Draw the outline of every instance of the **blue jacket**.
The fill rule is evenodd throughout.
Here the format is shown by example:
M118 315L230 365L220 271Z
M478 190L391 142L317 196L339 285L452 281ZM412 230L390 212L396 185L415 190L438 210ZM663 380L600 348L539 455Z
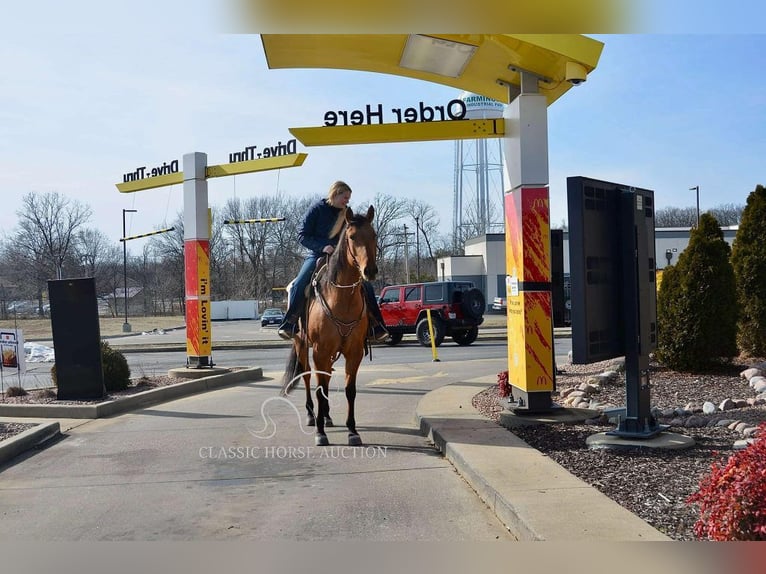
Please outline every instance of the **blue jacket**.
M341 209L335 208L322 199L316 203L309 209L304 218L298 233L299 241L302 245L312 251L316 255L320 255L324 247L328 245L337 245L338 236L330 240L329 235L336 222Z

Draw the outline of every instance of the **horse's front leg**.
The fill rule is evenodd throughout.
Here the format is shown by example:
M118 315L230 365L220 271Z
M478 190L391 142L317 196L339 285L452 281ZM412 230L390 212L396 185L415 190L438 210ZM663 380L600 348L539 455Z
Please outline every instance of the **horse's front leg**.
M306 396L306 401L305 406L307 411L306 426L315 426L315 419L314 404L312 399L311 388L311 375L309 371L303 376Z
M363 443L356 429L355 422L356 379L358 371L362 358L361 352L358 357L346 357L346 370L345 391L348 407L348 414L346 424L348 431L348 444L351 446L361 446Z
M316 416L316 425L315 442L316 446L325 446L329 445L329 441L326 435L325 431L326 421L329 417L329 387L330 377L327 373L331 373L332 365L329 360L325 366L324 361L317 361L316 352L314 354L314 361L318 383L316 392L318 408Z

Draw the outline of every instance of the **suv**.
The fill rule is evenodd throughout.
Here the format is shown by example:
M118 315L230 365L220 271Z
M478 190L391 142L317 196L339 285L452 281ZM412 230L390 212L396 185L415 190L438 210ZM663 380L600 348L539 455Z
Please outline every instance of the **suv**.
M473 286L472 282L450 281L419 283L384 287L381 292L379 302L386 327L390 334L389 346L400 342L404 334L415 333L420 344L430 347L431 341L426 310L430 308L434 334L434 345L439 346L447 335L460 345L469 345L476 340L478 333L478 326L482 323L485 306L485 298L481 291Z

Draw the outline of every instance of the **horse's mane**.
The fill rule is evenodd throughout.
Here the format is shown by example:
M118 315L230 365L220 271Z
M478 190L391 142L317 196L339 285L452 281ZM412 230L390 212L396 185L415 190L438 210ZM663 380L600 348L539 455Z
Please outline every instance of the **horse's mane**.
M348 226L360 226L369 223L365 215L361 214L352 214L351 221L344 224L339 233L339 241L337 247L329 258L328 263L328 271L327 276L330 281L337 281L338 274L348 268L348 263L345 256L348 242L346 231Z

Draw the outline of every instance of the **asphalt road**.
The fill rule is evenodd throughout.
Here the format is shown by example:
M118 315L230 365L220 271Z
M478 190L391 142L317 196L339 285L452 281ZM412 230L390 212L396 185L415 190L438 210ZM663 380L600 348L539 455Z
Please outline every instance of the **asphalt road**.
M478 358L483 351L500 355L501 345L494 344L467 349L454 350L462 358L458 361L446 347L440 363L423 358L422 349L412 346L382 350L360 368L357 420L364 447L348 448L344 422L346 407L340 374L333 377L330 400L337 426L328 430L331 447L314 447L313 429L302 428L304 392L297 389L286 402L276 397L285 349L274 349L269 360L276 370L265 369L265 379L185 398L111 418L88 421L64 421L65 437L41 450L17 458L12 465L1 469L0 494L0 537L4 540L284 540L467 541L510 540L509 533L452 467L420 433L413 416L418 401L429 391L451 382L473 380L481 375L491 380L505 363L505 358ZM266 358L243 350L236 360L249 357L251 364L266 364ZM414 360L396 363L393 355Z
M262 346L258 348L213 350L212 359L215 364L223 367L244 365L249 366L260 366L265 372L283 371L288 354L287 347ZM169 369L186 366L186 351L176 351L147 352L136 351L124 353L133 377L165 375ZM477 359L501 359L507 356L507 347L505 341L480 339L470 346L462 347L448 340L436 349L440 362L448 363ZM397 346L377 345L373 347L373 365L384 365L405 363L414 364L432 363L433 359L431 349L420 345L408 336ZM29 389L51 386L50 370L52 362L27 363L26 373L19 379L14 376L4 378L4 386L19 385ZM226 325L216 324L221 340L234 339L241 337L272 342L277 339L275 327L262 328L243 323ZM566 364L571 346L571 338L555 338L556 361L558 365ZM120 349L120 343L145 340L137 337L114 340L113 346ZM365 358L363 366L370 364L369 358ZM180 333L174 333L175 339L180 339Z

